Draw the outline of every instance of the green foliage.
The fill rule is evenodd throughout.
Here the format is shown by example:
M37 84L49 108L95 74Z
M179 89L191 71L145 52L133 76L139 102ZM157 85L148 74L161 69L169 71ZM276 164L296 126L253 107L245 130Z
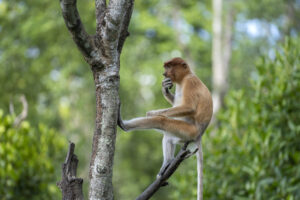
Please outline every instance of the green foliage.
M300 96L300 40L290 40L288 39L281 49L277 49L275 59L264 57L260 59L256 66L257 71L252 74L250 89L230 92L226 99L226 107L218 116L220 123L218 128L213 134L204 136L204 159L205 163L204 170L204 195L206 199L234 199L238 200L247 199L252 199L261 200L268 199L277 200L282 199L293 200L300 199L300 170L299 166L300 160L300 106L299 102ZM179 192L173 194L174 200L182 196L190 185L183 183L178 185ZM183 175L177 175L176 181L183 182L182 177L191 172L188 172ZM194 172L187 177L196 180L196 173ZM189 196L181 199L192 199L196 197ZM179 186L185 186L182 190ZM193 185L196 187L196 181Z
M58 159L61 163L63 159L62 150L65 150L66 145L66 141L53 130L49 130L45 125L41 125L36 129L31 126L27 121L22 122L19 128L13 127L13 117L10 115L4 115L2 110L0 110L0 191L0 200L11 200L15 199L24 200L31 199L35 200L46 199L59 199L60 192L55 184L55 182L59 180L54 167L59 170Z
M79 161L78 176L85 178L84 187L87 192L88 175L95 111L95 102L93 80L91 72L66 29L60 10L59 1L11 0L0 0L0 107L7 113L9 103L14 101L16 113L22 108L16 104L19 95L25 94L29 107L28 120L34 128L41 122L66 134L71 141L75 142ZM126 41L121 57L120 82L120 94L124 118L128 118L145 115L146 111L170 106L163 98L161 92L162 62L174 56L180 56L194 62L194 69L198 76L211 88L211 35L212 14L211 1L183 0L144 0L136 1L129 29L130 35ZM247 104L240 109L248 108L249 102L245 102L244 98L254 97L256 93L254 88L248 91L244 86L249 84L247 78L254 68L253 60L279 42L272 36L274 27L279 29L280 39L290 32L296 35L299 31L299 1L294 0L288 1L277 0L249 1L235 0L237 1L224 1L224 11L233 4L235 15L232 59L230 65L230 89L243 88L241 104ZM161 135L152 130L118 135L115 155L114 186L116 199L134 199L154 178L162 162ZM153 199L194 199L197 189L191 186L191 180L195 181L195 161L190 159L180 167L177 178L170 180L171 184L158 192ZM228 137L216 139L205 136L206 147L205 161L218 169L219 175L223 163L218 160L223 154L219 148L223 140L240 152L240 146L233 146L230 133ZM88 32L92 34L95 32L95 8L93 0L84 1L77 1L81 18ZM249 34L245 22L252 20L259 23L259 32L266 33L255 37ZM252 116L253 109L247 110L232 111L247 127L249 119L239 117L240 113ZM231 115L221 123L236 123L239 128L241 122L234 122ZM223 176L229 180L239 182L237 176L231 177ZM228 108L231 101L236 104L232 93L228 99ZM206 189L206 197L211 196L213 189ZM222 110L221 116L229 116L228 110ZM51 163L58 169L63 158L58 163ZM53 178L50 185L54 185L58 178ZM220 192L215 194L219 199L223 197ZM216 182L213 172L211 182ZM224 12L224 22L226 18L226 12ZM220 136L219 130L215 135ZM245 157L252 156L241 154ZM30 131L31 135L36 131ZM219 164L219 168L214 165Z

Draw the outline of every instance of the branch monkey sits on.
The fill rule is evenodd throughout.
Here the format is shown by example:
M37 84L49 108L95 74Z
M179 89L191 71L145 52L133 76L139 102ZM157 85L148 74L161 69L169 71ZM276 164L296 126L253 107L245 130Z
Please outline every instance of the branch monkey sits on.
M141 117L123 121L119 111L118 125L125 131L129 131L139 129L154 129L158 130L164 134L162 143L164 160L160 171L158 175L159 176L174 157L175 149L176 144L189 141L196 143L198 148L197 158L198 184L198 200L202 199L202 171L203 166L202 159L201 137L206 129L211 119L213 111L212 98L208 89L205 85L190 69L187 63L181 58L176 57L164 63L165 72L163 74L165 78L162 83L162 88L163 94L167 101L172 104L173 107L165 109L155 110L147 112L146 117ZM175 96L169 90L173 85L174 82L176 85Z

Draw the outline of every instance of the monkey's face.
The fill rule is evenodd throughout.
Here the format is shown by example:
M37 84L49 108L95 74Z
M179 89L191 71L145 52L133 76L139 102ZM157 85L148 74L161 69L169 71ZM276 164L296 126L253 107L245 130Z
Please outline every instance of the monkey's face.
M172 82L178 82L182 79L186 72L186 67L182 65L165 65L164 68L165 70L163 74L166 78L170 78Z
M164 68L165 70L163 74L166 78L170 78L172 82L175 82L176 78L175 73L176 70L175 69L174 70L175 66L169 65L164 65Z
M184 76L190 72L187 64L182 58L176 57L178 58L174 58L164 63L164 67L165 71L163 74L166 78L170 78L172 82L178 83L182 80Z

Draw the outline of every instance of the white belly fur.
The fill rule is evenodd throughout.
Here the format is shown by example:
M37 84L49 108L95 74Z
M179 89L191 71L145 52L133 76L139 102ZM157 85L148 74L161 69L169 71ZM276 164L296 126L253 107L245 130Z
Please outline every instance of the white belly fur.
M175 92L174 99L173 107L178 106L180 105L182 96L182 88L177 84L176 83L176 88ZM173 135L172 134L165 131L161 131L162 133L170 138L174 144L181 143L183 143L182 139L179 138ZM171 118L176 119L184 121L188 121L189 120L184 117L173 117Z

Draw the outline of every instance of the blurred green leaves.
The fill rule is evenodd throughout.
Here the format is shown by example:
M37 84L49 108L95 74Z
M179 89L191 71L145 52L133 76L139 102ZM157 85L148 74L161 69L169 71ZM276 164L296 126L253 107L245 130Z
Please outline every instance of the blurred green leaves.
M294 191L299 185L299 171L296 167L299 163L299 109L297 99L299 99L299 41L288 39L284 46L276 51L270 47L280 45L286 36L296 36L299 32L299 1L267 0L259 0L248 1L236 0L230 2L235 12L233 47L229 81L231 91L226 100L226 108L221 111L219 118L220 124L217 130L210 129L204 137L205 183L205 199L283 199L294 200L300 196ZM59 169L63 158L58 163L43 156L45 151L40 138L35 136L41 133L53 135L53 145L58 137L63 138L67 137L77 145L79 161L78 176L84 178L84 188L87 188L88 173L95 112L94 88L92 75L66 29L60 12L59 1L13 0L0 0L0 108L8 113L9 103L14 101L16 113L20 112L22 106L16 105L19 95L24 94L28 101L30 126L26 133L23 127L16 129L1 122L0 133L10 131L10 140L18 141L26 137L26 142L20 142L33 156L33 167L35 178L54 188L56 195L58 191L54 184L59 180L59 175L46 176L46 171L42 174L36 168L39 163L47 170ZM130 35L126 41L121 57L120 82L120 95L122 103L122 112L125 119L145 115L146 111L170 106L163 98L161 93L162 67L163 62L175 56L191 59L195 65L195 72L210 89L211 73L211 24L212 18L211 1L144 0L136 1L129 29ZM116 199L132 200L155 178L162 161L161 142L161 135L154 131L142 131L118 134L115 157L114 186ZM194 199L196 195L196 162L192 158L183 163L176 175L170 179L170 186L159 191L153 199ZM93 0L81 1L77 5L87 31L93 35L95 29L95 8ZM19 150L15 143L7 142L11 146L9 159L14 163L19 160L26 163L25 167L29 168L26 162L31 156L23 160L18 159ZM255 37L247 32L247 24L250 20L256 27L261 36ZM41 193L53 194L46 190L33 190L32 196L37 196ZM54 146L47 151L58 155L61 149ZM280 39L272 35L272 28L279 29ZM21 171L25 169L20 163L13 171ZM27 189L21 185L17 185L19 193ZM65 135L50 131L47 127L54 128ZM1 152L6 148L1 138ZM224 1L225 11L229 5L228 1ZM45 129L38 128L40 123L44 124ZM1 120L12 117L2 115ZM258 59L263 54L271 55ZM175 18L180 26L176 28Z
M32 127L27 121L22 122L19 127L15 128L13 125L14 117L10 115L5 115L1 109L0 112L0 200L11 200L18 199L22 200L31 199L35 200L46 199L58 199L60 196L60 192L55 184L56 180L56 175L60 170L58 163L63 160L63 156L62 152L66 146L66 142L56 131L52 130L41 124L36 128Z

